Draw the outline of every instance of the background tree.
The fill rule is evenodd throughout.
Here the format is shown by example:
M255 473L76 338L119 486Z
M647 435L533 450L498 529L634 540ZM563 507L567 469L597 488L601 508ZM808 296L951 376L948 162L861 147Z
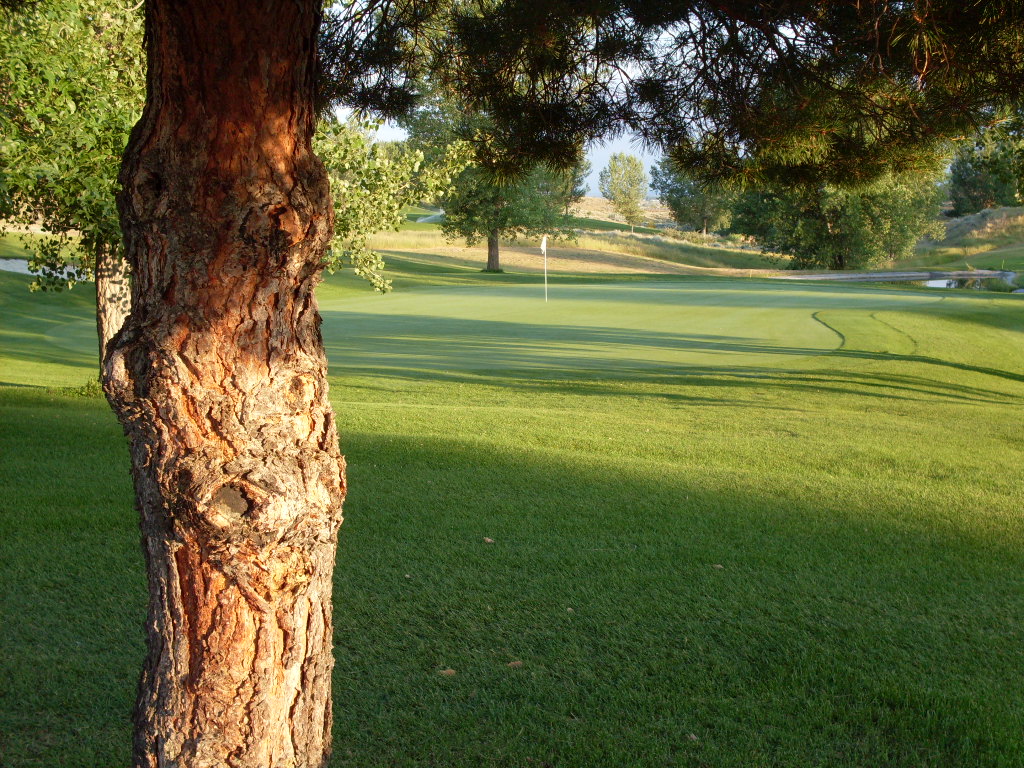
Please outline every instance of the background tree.
M677 168L669 157L664 157L652 170L652 188L659 193L659 199L668 206L676 223L684 228L700 231L706 235L709 231L720 231L728 228L732 218L732 209L736 199L736 193L720 186L701 184Z
M635 225L643 223L644 216L641 204L646 199L648 188L648 178L641 161L637 156L627 153L613 153L608 164L599 174L599 190L604 197L612 202L614 208L630 226L632 232Z
M466 165L454 178L445 193L436 198L445 213L440 227L448 238L463 238L470 247L483 239L487 244L487 260L484 272L500 272L500 244L502 239L513 240L520 236L565 235L570 231L569 210L586 192L581 179L586 176L582 163L563 170L553 170L536 163L529 165L526 171L514 177L504 178L490 167L489 120L485 114L472 112L455 99L432 90L429 97L414 114L404 119L402 124L409 132L411 144L437 163L446 154L465 157Z
M585 159L580 159L578 163L570 167L559 175L561 187L560 195L565 200L565 207L563 212L567 217L571 215L573 207L589 194L588 178L592 169L591 163Z
M500 272L500 244L502 240L513 240L520 236L564 236L569 233L571 222L565 211L572 206L571 188L564 175L538 164L523 178L514 182L501 183L485 168L472 166L464 170L456 179L450 192L441 199L446 214L440 226L449 238L462 237L470 247L481 240L486 240L488 253L485 271Z
M0 218L30 234L23 239L31 254L30 268L35 274L33 290L61 290L83 280L95 280L100 355L128 315L130 288L115 200L120 159L130 130L142 110L144 83L141 14L111 0L49 0L25 5L21 12L0 14Z
M1018 180L1015 164L1016 137L1006 130L995 129L982 132L974 141L960 144L950 167L949 193L952 204L951 216L961 216L977 212L985 208L1018 205Z
M733 229L756 237L764 250L792 255L791 268L821 268L838 270L867 267L910 256L917 241L926 235L941 236L943 228L938 220L942 196L935 171L929 176L890 174L870 184L852 188L829 185L750 191L742 195L736 206Z

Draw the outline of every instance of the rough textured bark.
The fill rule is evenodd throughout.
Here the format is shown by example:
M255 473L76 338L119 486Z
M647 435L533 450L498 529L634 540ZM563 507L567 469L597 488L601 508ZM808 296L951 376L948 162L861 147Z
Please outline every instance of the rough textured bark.
M119 205L132 279L132 313L109 349L105 365L107 394L128 435L149 580L148 646L135 713L135 766L292 768L325 765L331 730L331 581L344 489L344 468L327 393L326 366L314 293L333 222L326 173L312 152L315 40L322 4L317 0L150 0L147 4L148 90L146 107L125 151Z
M486 271L493 272L501 272L499 253L500 242L498 229L492 229L489 233L487 239L487 245L488 253Z
M129 271L127 263L116 251L105 244L99 242L95 248L95 279L97 312L96 316L99 347L99 360L103 361L108 343L124 324L130 309L130 288Z

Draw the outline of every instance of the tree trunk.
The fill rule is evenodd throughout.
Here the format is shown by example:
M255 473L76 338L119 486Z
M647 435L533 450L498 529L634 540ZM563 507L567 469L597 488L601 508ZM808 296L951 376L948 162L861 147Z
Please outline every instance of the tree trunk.
M491 230L488 235L487 242L488 253L486 271L491 272L501 272L499 253L500 242L499 235L499 230L496 228Z
M110 346L105 363L106 392L128 435L149 582L148 645L135 712L134 765L150 768L318 768L326 763L331 738L331 588L336 539L344 493L344 468L327 391L326 364L314 291L333 224L326 171L312 152L315 41L322 5L318 0L151 0L147 3L148 89L146 108L125 149L119 204L132 280L132 310L124 330Z
M121 329L130 311L130 289L129 272L127 262L109 244L97 243L95 247L95 278L97 313L96 317L99 346L99 359L102 366L108 342Z

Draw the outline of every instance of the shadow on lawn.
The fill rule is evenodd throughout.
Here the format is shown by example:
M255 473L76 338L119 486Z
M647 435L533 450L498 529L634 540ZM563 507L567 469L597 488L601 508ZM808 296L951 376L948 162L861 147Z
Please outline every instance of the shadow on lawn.
M415 379L484 382L515 387L558 389L571 380L570 388L594 388L594 380L684 384L724 388L777 386L795 390L824 388L843 393L885 397L921 395L965 400L1017 402L1020 393L945 381L931 376L944 371L980 374L996 380L992 384L1024 383L1024 373L921 355L855 349L785 346L741 337L585 326L549 326L527 323L402 315L387 316L344 312L325 312L325 339L333 375L360 374ZM841 363L868 361L900 366L906 373L847 370ZM694 355L707 355L713 364L699 365L692 362ZM789 358L784 369L774 364L773 358ZM847 339L836 331L842 345Z
M351 487L336 576L336 766L603 765L997 766L1013 764L1020 755L1021 647L1014 631L1024 612L1017 587L1024 560L1013 536L985 535L933 517L927 501L894 514L890 498L855 487L793 487L719 475L689 476L669 468L577 457L562 459L476 443L469 435L444 439L347 433ZM144 584L122 438L104 404L11 390L0 440L4 471L0 611L0 756L7 767L127 765L131 700L141 655ZM449 666L458 672L449 679L436 673Z

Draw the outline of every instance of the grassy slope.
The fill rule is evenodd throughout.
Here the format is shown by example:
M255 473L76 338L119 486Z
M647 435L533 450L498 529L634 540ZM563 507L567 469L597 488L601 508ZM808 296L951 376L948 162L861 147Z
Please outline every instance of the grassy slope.
M985 269L1003 269L1024 273L1024 209L1018 208L990 209L950 222L948 237L942 242L920 249L911 260L900 263L899 267L922 267L948 269L962 269L970 267Z
M19 235L9 233L4 235L0 235L0 258L6 259L10 258L17 259L25 259L29 256Z
M603 219L576 216L572 218L572 225L579 230L576 242L559 242L557 247L571 250L582 249L645 257L703 268L752 269L778 268L778 263L763 256L760 252L732 247L724 243L716 247L677 240L657 229L637 226L633 233L628 225ZM401 258L407 258L423 252L439 255L452 245L441 234L439 225L435 223L419 223L416 219L434 212L423 208L410 208L399 232L380 233L371 238L372 247L387 252L386 257L390 259L397 255ZM518 241L539 248L539 238L522 238ZM481 264L486 257L482 243L477 249Z
M779 269L779 264L756 251L727 247L711 247L675 240L667 236L639 234L617 231L587 231L580 233L576 241L556 241L550 247L570 251L592 252L597 251L647 258L700 268L739 269ZM424 254L432 264L445 259L452 265L459 263L483 265L486 259L486 246L482 242L472 249L463 248L461 241L447 241L435 224L413 224L397 232L386 232L375 235L369 240L371 247L383 252L386 263L397 257L401 260L419 260ZM519 238L515 244L537 250L541 239ZM637 265L638 272L645 267ZM508 253L507 242L504 253Z
M384 298L367 295L346 278L333 278L320 292L332 383L352 483L339 555L336 618L336 766L930 766L1020 766L1024 752L1024 617L1020 410L1024 386L1024 305L1018 297L714 280L562 279L545 306L537 282L506 275L499 280L421 265L396 281L404 290ZM143 577L120 430L102 401L38 388L88 380L93 375L86 294L25 297L23 277L0 274L0 380L16 386L0 388L0 675L0 763L6 767L126 765L129 714L142 643Z
M631 228L628 224L590 217L572 216L570 225L578 229L601 231L609 231L632 232L652 234L657 234L661 231L653 227L636 226Z

